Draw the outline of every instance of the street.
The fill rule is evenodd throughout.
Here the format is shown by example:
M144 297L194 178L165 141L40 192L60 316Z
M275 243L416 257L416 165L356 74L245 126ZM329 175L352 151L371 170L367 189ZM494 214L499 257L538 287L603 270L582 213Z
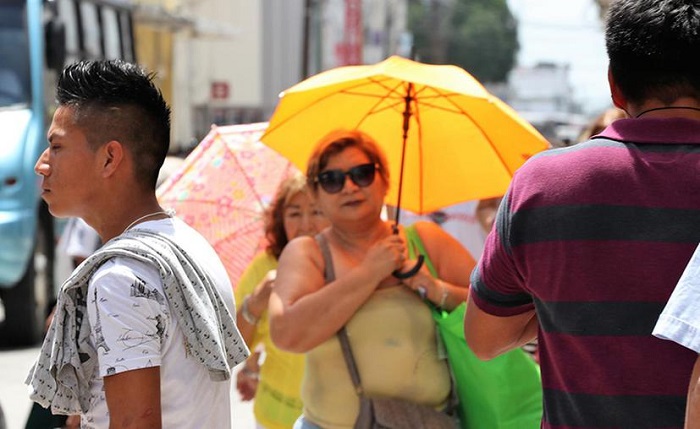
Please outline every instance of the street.
M7 429L23 429L31 406L24 380L39 350L39 346L31 348L19 349L0 349L0 397L0 403L4 411L7 425ZM255 424L252 412L252 403L241 403L238 393L233 386L232 397L232 403L233 427L243 429L254 428Z

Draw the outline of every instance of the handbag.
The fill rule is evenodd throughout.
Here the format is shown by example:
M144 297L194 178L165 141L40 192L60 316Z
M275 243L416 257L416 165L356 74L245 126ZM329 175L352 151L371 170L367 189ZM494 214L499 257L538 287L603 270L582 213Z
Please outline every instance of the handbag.
M539 366L526 352L518 348L488 361L482 361L472 352L465 340L463 323L466 312L466 303L461 304L449 313L428 302L447 353L448 359L459 401L457 409L462 429L540 429L542 414L542 387ZM422 242L414 226L405 228L408 243L409 257L414 258L417 251L424 256L425 263L433 277L437 277L437 273L426 252Z
M362 387L358 370L354 359L345 327L337 332L344 358L354 386L360 400L360 409L353 429L456 429L457 425L455 420L446 414L427 406L399 399L383 397L369 397L365 395Z

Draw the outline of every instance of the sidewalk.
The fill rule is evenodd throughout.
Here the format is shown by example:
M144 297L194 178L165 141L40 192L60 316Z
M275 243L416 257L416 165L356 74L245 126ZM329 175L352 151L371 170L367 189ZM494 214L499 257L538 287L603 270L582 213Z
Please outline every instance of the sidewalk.
M39 351L38 347L11 351L3 350L0 355L0 400L5 416L7 429L23 429L31 407L31 402L28 398L27 388L24 384L24 380L31 365ZM235 388L235 373L233 379L231 396L232 400L231 406L232 412L232 429L255 429L255 423L251 402L241 402L238 393Z

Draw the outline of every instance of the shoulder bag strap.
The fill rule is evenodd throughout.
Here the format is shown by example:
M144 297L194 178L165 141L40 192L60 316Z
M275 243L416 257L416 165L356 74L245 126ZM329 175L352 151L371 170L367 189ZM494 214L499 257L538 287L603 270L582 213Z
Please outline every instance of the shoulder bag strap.
M318 244L323 257L324 263L324 279L326 284L331 282L335 280L335 275L333 262L331 254L330 247L326 238L321 232L314 237Z
M350 374L355 389L358 396L363 396L363 390L359 374L345 327L343 326L337 334L341 347L346 365ZM336 279L335 276L333 263L329 245L325 237L320 233L315 236L324 260L324 278L327 284Z

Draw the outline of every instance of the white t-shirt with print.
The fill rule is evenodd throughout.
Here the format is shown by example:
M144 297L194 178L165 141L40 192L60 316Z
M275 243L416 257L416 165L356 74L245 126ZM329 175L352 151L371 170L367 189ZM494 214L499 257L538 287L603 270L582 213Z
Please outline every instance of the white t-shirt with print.
M98 352L98 368L91 381L91 409L82 418L82 428L109 428L109 418L103 385L103 377L131 370L160 366L162 428L231 428L230 401L231 381L212 382L205 367L187 356L184 336L170 310L157 270L141 262L126 258L113 258L100 267L90 280L86 299L91 330L91 340ZM133 229L147 229L164 233L176 242L204 268L221 293L235 320L235 309L231 285L226 270L212 247L199 233L177 218L140 223Z

